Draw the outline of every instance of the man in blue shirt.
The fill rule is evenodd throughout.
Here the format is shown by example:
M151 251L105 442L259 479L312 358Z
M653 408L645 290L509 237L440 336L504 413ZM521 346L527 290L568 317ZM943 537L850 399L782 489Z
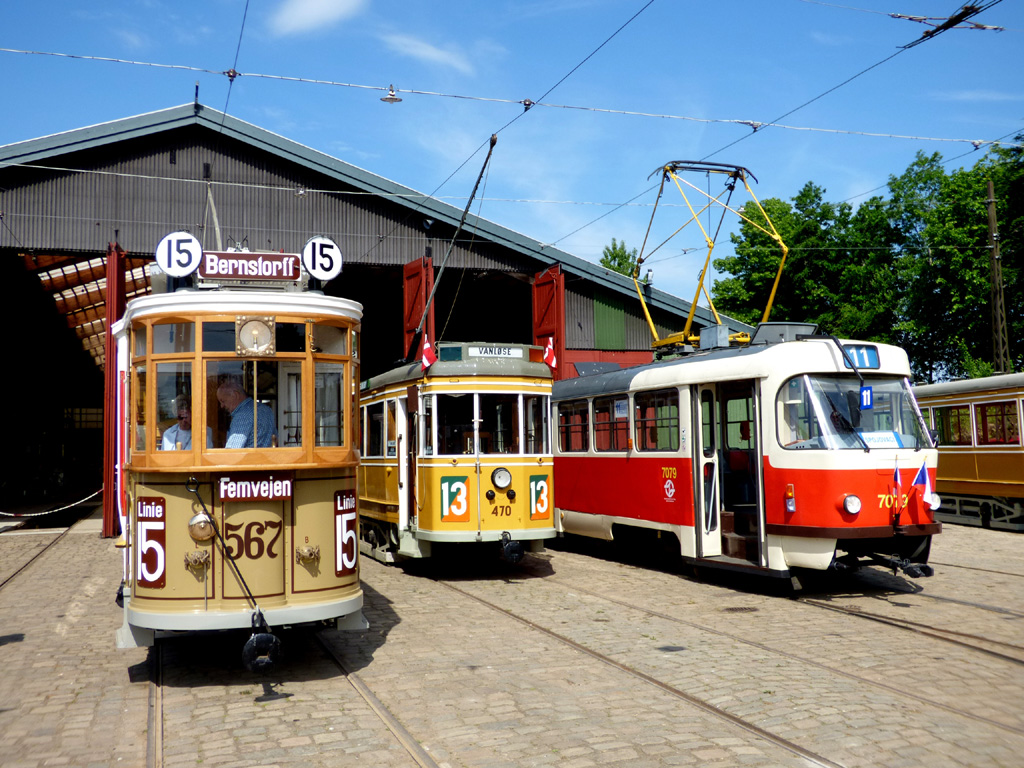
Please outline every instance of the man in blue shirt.
M227 380L218 387L217 396L220 404L231 416L224 448L253 448L255 439L255 447L271 447L276 433L276 424L272 409L264 403L255 404L236 380Z

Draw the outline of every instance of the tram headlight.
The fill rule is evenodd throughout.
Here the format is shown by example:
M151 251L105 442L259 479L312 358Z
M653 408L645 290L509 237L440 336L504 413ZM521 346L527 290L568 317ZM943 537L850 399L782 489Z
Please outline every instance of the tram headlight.
M200 512L192 517L188 524L189 535L197 542L202 542L207 541L213 538L215 533L212 521L205 512Z
M512 476L509 470L503 467L498 467L491 473L491 483L499 490L504 490L508 488L512 481Z
M858 496L851 494L844 496L842 504L843 510L846 514L858 515L862 508L862 504L861 500Z

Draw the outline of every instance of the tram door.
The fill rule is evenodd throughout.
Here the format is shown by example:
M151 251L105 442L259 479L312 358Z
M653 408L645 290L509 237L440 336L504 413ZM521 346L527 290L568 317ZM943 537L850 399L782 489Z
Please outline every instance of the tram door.
M695 506L695 528L697 532L698 556L703 557L722 555L722 543L720 529L720 469L718 445L719 429L716 390L713 385L698 385L692 389L693 407L693 460L695 484L694 492Z
M408 527L413 510L409 504L411 475L410 466L415 446L415 437L411 435L410 425L414 422L409 416L408 408L409 402L408 397L399 397L395 402L395 410L393 416L395 424L394 441L392 446L390 436L386 450L389 457L393 456L398 473L397 485L398 519L399 529L403 530Z

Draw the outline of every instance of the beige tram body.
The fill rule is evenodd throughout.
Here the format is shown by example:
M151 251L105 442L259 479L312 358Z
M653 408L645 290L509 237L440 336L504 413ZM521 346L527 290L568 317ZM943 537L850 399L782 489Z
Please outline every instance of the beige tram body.
M356 512L358 347L362 307L358 303L313 292L243 286L228 290L183 290L133 299L115 329L119 384L119 503L124 551L123 624L116 637L119 647L150 645L160 633L247 628L259 622L270 628L325 621L346 629L365 628L358 564L358 522ZM247 398L230 414L222 406L234 387ZM251 422L251 447L234 425L236 415ZM181 423L190 410L192 430L174 431L175 415Z
M552 376L540 347L518 344L464 343L438 343L437 360L424 372L420 361L396 368L363 383L361 398L363 444L360 484L361 551L383 562L436 556L437 545L501 544L514 561L524 549L539 550L546 539L555 537L553 458L551 449L549 419Z

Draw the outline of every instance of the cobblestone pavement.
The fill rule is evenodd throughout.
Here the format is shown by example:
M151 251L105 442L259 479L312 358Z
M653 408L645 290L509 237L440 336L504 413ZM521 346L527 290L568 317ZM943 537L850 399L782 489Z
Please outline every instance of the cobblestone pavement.
M656 563L640 567L604 548L563 544L531 559L525 569L480 562L461 572L434 563L392 568L364 559L362 571L369 631L283 634L286 661L265 678L243 671L239 654L245 635L196 636L164 641L154 650L116 651L112 636L121 619L113 600L121 569L112 542L99 538L98 521L84 521L7 584L0 598L0 767L147 765L150 653L161 668L163 766L215 765L412 766L417 764L320 645L326 643L439 765L490 768L521 766L807 766L810 759L758 733L760 728L842 766L1018 766L1024 763L1024 664L804 603L758 581L716 577L699 582ZM844 579L817 579L807 588L813 599L938 626L953 623L964 633L990 636L1021 647L1023 564L1020 535L949 525L933 545L936 576L915 582L877 570ZM56 534L0 535L0 581L19 567ZM564 642L561 636L649 677L631 674Z

